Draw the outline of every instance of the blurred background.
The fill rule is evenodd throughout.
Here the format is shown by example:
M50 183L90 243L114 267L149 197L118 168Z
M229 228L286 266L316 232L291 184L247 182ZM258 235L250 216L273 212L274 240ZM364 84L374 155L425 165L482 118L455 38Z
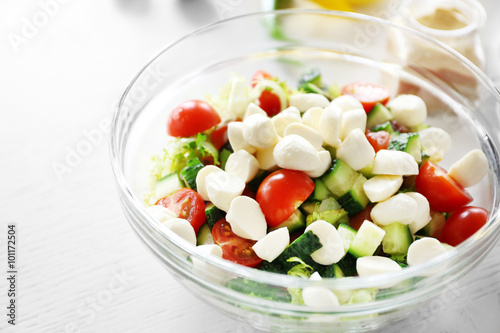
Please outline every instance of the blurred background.
M216 0L29 0L21 1L5 0L0 3L0 190L0 247L5 248L7 225L16 223L18 240L17 326L8 325L1 311L0 332L254 332L251 328L227 318L199 301L179 285L151 256L133 233L119 207L108 155L108 136L112 113L124 89L143 64L168 44L199 27L225 18L276 7L304 7L354 11L374 15L382 14L388 6L399 5L401 0L272 1ZM487 262L480 267L487 268L488 276L461 281L457 292L474 301L464 304L455 304L450 299L422 311L421 322L433 332L497 332L500 325L500 269L490 269ZM488 76L500 84L500 23L495 16L500 12L500 1L480 0L489 17L480 33L485 60L484 68ZM7 303L5 269L0 271L0 309ZM403 323L384 332L400 332L409 323ZM0 252L0 267L6 267L6 252ZM187 54L186 57L203 57L198 54ZM498 292L484 292L485 287Z

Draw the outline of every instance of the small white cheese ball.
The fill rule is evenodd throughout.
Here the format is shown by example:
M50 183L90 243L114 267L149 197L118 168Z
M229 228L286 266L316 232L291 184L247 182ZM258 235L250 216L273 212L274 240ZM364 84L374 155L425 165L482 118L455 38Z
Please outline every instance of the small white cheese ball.
M259 163L257 159L251 154L244 150L240 150L231 154L227 159L225 167L225 171L240 178L246 183L247 183L255 177L259 170Z
M289 125L293 123L301 123L302 121L299 110L292 106L282 111L273 117L272 116L272 121L278 135L279 136L283 137L284 135L285 128Z
M324 109L321 115L319 126L319 132L323 137L324 143L333 147L338 148L341 143L340 135L341 136L342 115L343 117L342 110L338 107L333 106L329 106Z
M255 156L258 161L260 169L265 170L273 170L277 168L277 164L275 160L273 155L275 146L274 146L264 149L257 149Z
M360 277L369 276L380 274L389 273L400 271L402 267L394 261L389 258L380 256L364 256L366 257L361 257L356 260L356 268L357 272Z
M319 132L312 128L300 123L293 123L288 125L285 129L284 134L285 137L294 134L301 136L311 143L315 148L317 150L321 150L323 142L323 137Z
M301 93L299 94L293 94L289 96L289 105L297 108L300 112L304 112L313 107L320 107L324 108L328 106L330 102L326 97L320 94L312 93Z
M242 122L229 122L227 132L229 142L231 146L234 151L242 150L246 150L251 154L255 152L255 148L247 141L245 139L243 135L243 126Z
M304 305L315 308L321 308L326 307L339 306L339 301L337 296L331 290L324 287L316 286L310 286L312 287L307 287L303 289L302 294Z
M158 205L153 205L146 208L146 211L151 215L153 219L161 223L162 223L170 219L178 217L177 216L177 215L169 209L165 208L164 206Z
M466 154L464 157L451 166L449 170L448 175L452 178L463 187L470 187L480 182L487 173L489 169L488 161L486 156L483 151L476 149Z
M321 176L327 171L330 166L332 162L332 160L331 156L329 152L325 150L318 151L319 163L315 169L310 171L305 171L305 172L309 177L313 178L317 178Z
M231 226L232 231L237 235L244 238L254 240L259 240L266 236L267 228L265 217L257 201L247 196L238 196L231 201L229 209L227 212L226 219Z
M437 239L429 237L425 237L415 241L409 246L407 256L407 261L410 266L416 265L427 262L438 256L447 252L446 248L440 243Z
M397 192L401 186L403 182L403 177L396 175L378 175L380 176L375 176L367 180L363 185L364 191L368 198L372 202L378 202L383 201L389 198Z
M355 129L360 129L364 133L366 129L366 125L367 117L365 110L361 108L359 109L352 109L347 111L343 111L342 119L341 132L340 138L343 140Z
M233 199L242 194L245 187L245 182L240 178L223 171L215 172L208 175L205 180L208 197L211 202L218 208L227 212Z
M301 136L293 134L285 137L276 144L273 154L275 160L278 166L282 168L303 171L312 171L317 167L320 161L318 154L314 146Z
M428 224L431 219L430 212L430 205L426 197L421 194L417 192L407 192L403 193L416 201L417 205L417 212L413 222L410 223L409 226L411 233L414 234Z
M419 97L415 95L403 94L404 95L399 95L392 99L387 105L391 112L395 120L404 126L410 127L418 125L424 122L427 116L427 110L425 102Z
M417 214L417 204L414 199L402 193L400 193L384 201L377 203L373 208L370 214L371 218L376 224L384 226L397 222L406 225L408 225L414 221Z
M242 131L244 140L248 142L251 145L255 147L264 149L273 146L279 139L275 128L272 120L268 117L261 114L253 114L247 118L242 122L243 126Z
M382 149L377 152L373 161L373 167L372 172L376 175L398 175L402 176L409 175L417 175L419 171L418 165L413 156L408 153L400 151Z
M192 226L186 219L177 218L173 218L164 222L162 225L169 229L182 238L195 246L197 241L196 234Z
M342 95L332 100L331 105L341 108L343 112L355 109L363 109L362 105L357 99L352 96L348 95Z
M289 244L290 240L289 231L285 226L276 230L270 232L256 243L252 247L258 257L269 262L271 262L279 256L285 249Z
M254 103L250 103L247 108L245 113L244 118L245 119L254 114L260 114L266 116L267 116L267 113L261 108L255 104Z
M323 108L319 107L313 107L309 109L302 115L302 123L318 131L320 131L320 120L323 112Z
M309 225L304 232L312 231L319 239L322 247L311 254L311 258L316 262L323 265L330 265L339 261L345 255L343 242L336 228L331 224L323 220L317 220Z
M223 170L213 165L208 165L199 170L199 171L196 177L196 181L197 191L203 199L205 201L209 201L209 200L206 188L206 177L210 174L216 172L220 172Z
M337 157L344 161L348 164L355 170L359 170L369 165L373 162L375 155L375 151L372 145L370 144L363 131L359 129L355 129L349 133L340 146L337 150Z

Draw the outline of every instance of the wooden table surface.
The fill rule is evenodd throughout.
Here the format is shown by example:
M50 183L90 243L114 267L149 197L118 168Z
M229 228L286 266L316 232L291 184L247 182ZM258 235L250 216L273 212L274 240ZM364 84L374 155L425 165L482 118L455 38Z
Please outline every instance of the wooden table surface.
M159 49L197 27L224 17L257 10L258 2L226 0L86 0L27 0L0 2L0 172L0 309L0 332L254 332L250 327L225 317L190 294L162 268L135 236L125 219L118 202L108 155L109 122L118 98L136 71ZM414 315L418 318L400 323L379 332L500 332L500 246L497 246L486 260L462 280L451 293L457 297L445 295ZM487 73L500 83L500 24L494 14L500 13L500 3L494 0L481 0L490 16L487 26L493 35L484 38L488 64ZM16 255L14 266L16 273L16 326L8 324L10 276L8 272L7 239L10 225L15 225Z

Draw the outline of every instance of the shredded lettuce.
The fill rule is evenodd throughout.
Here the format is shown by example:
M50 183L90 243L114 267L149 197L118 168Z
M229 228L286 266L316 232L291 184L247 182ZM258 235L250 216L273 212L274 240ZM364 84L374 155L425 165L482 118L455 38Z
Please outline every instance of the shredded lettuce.
M314 271L313 267L305 263L304 261L297 257L292 257L287 260L287 262L297 262L297 264L290 269L287 273L288 275L300 277L305 278L310 278L310 277ZM303 304L302 290L299 288L287 288L289 293L292 297L291 302L293 304Z

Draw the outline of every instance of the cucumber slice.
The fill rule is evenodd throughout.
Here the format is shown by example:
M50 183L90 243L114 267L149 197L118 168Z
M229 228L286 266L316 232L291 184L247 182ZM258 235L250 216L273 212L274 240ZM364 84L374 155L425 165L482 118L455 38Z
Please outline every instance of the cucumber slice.
M201 245L214 244L214 242L211 231L207 223L206 223L201 226L201 227L198 232L197 237L197 245Z
M208 203L205 208L206 219L206 223L211 231L216 222L225 217L226 216L226 212L218 208L212 203Z
M156 182L154 200L153 198L154 203L163 198L171 195L183 188L187 187L180 177L178 172L175 171L161 178Z
M387 254L396 255L402 255L406 254L410 245L413 241L412 235L408 226L396 222L381 228L386 232L382 242L383 252Z
M367 117L367 122L366 126L369 130L370 129L376 126L384 123L389 121L393 119L392 113L382 104L381 103L377 103L368 114Z
M296 257L302 260L306 264L314 268L318 266L311 257L311 254L322 247L322 245L318 237L311 231L307 231L290 244L272 263L264 261L260 268L261 269L267 271L285 274L295 265L299 264L299 261L294 260L288 261L288 259Z
M422 161L422 151L420 139L418 133L402 133L392 138L388 148L390 150L394 150L403 151L408 153L413 156L416 162L419 163Z
M277 226L273 228L270 229L270 231L273 231L283 227L287 227L290 234L306 226L306 220L305 216L301 211L300 209L297 209L292 215L283 222Z
M356 235L352 241L348 252L357 258L365 256L369 256L373 255L381 243L384 236L386 232L384 230L373 223L367 220L365 220L358 231Z
M318 178L316 178L315 180L314 178L315 185L314 192L313 190L312 198L313 200L322 201L333 196L331 192L328 189L322 180Z
M389 132L392 136L395 132L390 122L388 120L387 122L374 126L371 130L372 132L383 131Z
M196 158L189 160L186 166L181 170L180 174L183 179L188 186L190 188L196 191L197 190L196 185L196 178L198 173L204 166L202 162L197 158Z
M333 195L337 199L344 195L351 189L359 175L356 171L345 162L340 159L335 159L332 164L329 170L321 178L324 183L328 189Z
M359 174L355 182L352 187L348 192L338 199L339 204L347 211L349 216L352 216L364 210L368 204L369 200L364 191L363 186L367 179L363 175Z
M356 236L357 232L358 231L346 224L343 223L339 225L338 230L339 233L343 243L345 252L347 253L355 236Z

